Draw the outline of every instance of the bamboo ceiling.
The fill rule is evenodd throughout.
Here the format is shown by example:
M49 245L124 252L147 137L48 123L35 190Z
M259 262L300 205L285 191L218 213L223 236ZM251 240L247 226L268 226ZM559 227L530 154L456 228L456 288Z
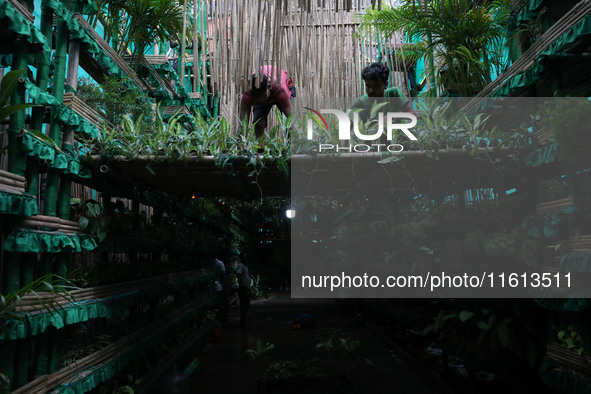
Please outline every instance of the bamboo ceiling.
M208 0L208 48L214 94L220 95L220 115L236 122L240 98L257 66L270 64L286 70L293 80L297 90L294 110L299 111L302 106L317 107L322 98L348 97L355 98L362 94L361 70L368 64L378 59L379 43L364 39L358 39L354 35L357 28L356 15L371 6L372 0L222 0ZM407 87L403 72L391 72L391 86ZM387 45L391 48L401 41L401 37L394 37Z

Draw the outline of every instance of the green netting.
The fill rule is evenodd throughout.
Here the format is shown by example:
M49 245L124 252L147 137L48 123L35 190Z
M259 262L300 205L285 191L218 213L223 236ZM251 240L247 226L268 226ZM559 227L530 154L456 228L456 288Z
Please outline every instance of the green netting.
M545 358L541 362L539 370L542 381L549 386L559 390L560 392L572 394L587 394L591 392L591 378L580 373L573 373L570 369L558 368L560 365Z
M587 273L591 273L591 252L572 252L566 254L562 256L559 267L561 272L570 272Z
M576 207L569 207L562 211L549 215L537 215L527 216L522 223L522 228L527 235L537 238L554 238L568 231L568 223L569 215L571 215L580 209Z
M60 151L56 150L53 146L46 142L39 139L32 134L24 132L22 139L23 151L29 156L38 158L38 159L47 161L50 167L58 170L62 173L75 175L81 178L91 178L91 173L89 169L83 165L81 163L77 158L71 157Z
M0 191L0 214L18 215L29 216L38 214L37 201L35 197L29 194L19 195L14 194L2 191Z
M26 37L30 43L42 44L44 51L49 51L51 50L48 45L44 35L30 22L26 19L10 4L5 0L0 0L0 19L7 19L9 22L9 29L17 33Z
M538 56L533 65L524 72L513 77L506 83L493 93L491 97L505 97L511 94L516 89L532 85L540 78L541 74L544 70L542 63L548 57L554 55L561 54L567 46L575 42L581 36L591 34L591 15L588 15L554 41Z
M12 252L29 253L78 253L84 250L88 251L93 250L97 247L97 242L92 236L80 234L69 234L57 232L42 232L30 230L15 230L7 236L2 247L3 250Z
M538 167L544 164L548 164L553 162L557 159L558 155L558 151L556 145L552 143L540 147L526 155L523 160L525 165L532 167Z

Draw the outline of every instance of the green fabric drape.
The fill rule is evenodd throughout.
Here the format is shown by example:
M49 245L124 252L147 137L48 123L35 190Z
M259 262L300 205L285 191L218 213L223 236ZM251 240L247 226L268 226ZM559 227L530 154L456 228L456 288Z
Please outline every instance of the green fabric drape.
M92 15L98 12L99 8L97 3L93 0L76 0L73 2L81 4L81 9L82 9L81 13L85 15Z
M35 157L41 160L48 161L50 167L56 169L62 173L75 175L81 178L91 178L91 171L79 161L79 159L66 155L65 153L58 150L47 142L40 140L32 134L25 132L22 138L23 149L28 156Z
M100 383L109 379L117 372L123 369L131 362L137 359L152 350L160 343L168 339L171 331L197 315L201 314L208 309L215 305L215 297L205 302L195 309L177 318L172 327L154 333L145 338L136 346L124 353L120 353L111 362L85 370L79 376L75 378L69 383L54 388L52 392L56 393L71 394L81 394L89 391L96 387ZM195 346L206 340L213 332L216 324L212 324L202 329L201 334L195 342Z
M591 252L572 252L566 254L561 257L560 266L560 272L590 273L591 273Z
M516 89L532 85L540 78L544 68L542 64L543 60L548 57L554 55L561 54L567 46L575 42L580 36L591 34L591 15L588 15L554 41L538 56L533 65L524 72L516 75L494 92L491 97L507 97Z
M8 20L10 24L9 29L23 36L27 37L27 41L33 44L41 44L44 51L50 51L51 49L47 43L45 38L41 31L36 28L33 23L30 22L26 19L6 0L0 0L0 18Z
M511 33L515 31L518 26L527 21L537 16L541 6L545 0L531 0L526 4L525 4L521 10L517 12L515 16L509 23L507 27L507 31Z
M38 214L37 199L33 196L28 194L18 195L2 191L0 191L0 214L17 215L29 216Z
M25 338L30 335L39 335L45 332L48 327L62 328L67 325L75 324L97 318L110 318L119 316L131 306L141 302L147 302L160 298L164 295L173 292L182 292L212 282L215 278L215 271L204 275L188 277L174 282L140 289L135 289L128 292L96 300L90 300L70 303L58 309L32 315L23 313L10 319L5 322L6 334L0 333L0 340L7 338L13 340Z
M91 235L75 234L69 234L57 232L41 232L30 230L15 230L7 236L2 247L5 251L25 253L78 253L84 250L87 251L93 250L98 246L96 241Z
M44 92L39 88L27 80L24 85L27 89L29 97L33 103L40 105L49 105L53 107L52 116L55 116L57 120L74 127L74 130L87 134L90 138L96 138L99 134L99 128L85 119L74 111L67 107L54 97L48 93Z

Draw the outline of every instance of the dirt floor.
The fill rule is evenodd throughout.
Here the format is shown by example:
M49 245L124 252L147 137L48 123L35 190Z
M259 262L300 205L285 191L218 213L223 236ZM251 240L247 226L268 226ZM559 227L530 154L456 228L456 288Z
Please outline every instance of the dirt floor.
M291 299L287 293L276 298L253 301L249 313L249 329L240 329L239 324L239 309L236 304L231 307L229 313L229 325L221 329L219 337L198 355L199 364L191 376L193 384L199 386L199 393L300 393L409 393L418 394L451 393L425 371L418 367L413 367L411 362L392 348L381 334L377 333L360 318L354 309L354 302L316 299ZM245 351L257 348L257 340L264 348L270 344L274 347L266 352L259 352L260 357L254 359Z

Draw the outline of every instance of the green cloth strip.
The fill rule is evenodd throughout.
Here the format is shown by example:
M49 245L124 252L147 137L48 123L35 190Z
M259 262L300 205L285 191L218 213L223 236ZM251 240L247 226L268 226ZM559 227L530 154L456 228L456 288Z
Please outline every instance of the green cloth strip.
M560 272L590 273L591 273L591 252L572 252L566 254L561 257L560 266Z
M97 318L109 318L120 315L131 306L140 302L144 302L159 298L171 292L181 292L193 287L197 287L214 280L215 272L203 275L190 277L171 283L133 290L122 294L101 299L70 303L58 309L42 313L32 314L21 313L18 317L8 319L5 323L6 329L5 333L0 332L0 340L7 338L11 340L22 339L30 335L38 335L44 332L50 326L59 329L65 326L82 322ZM211 301L215 304L215 296Z
M2 247L3 250L11 252L30 253L78 253L84 250L87 251L93 250L98 246L96 241L91 235L73 234L69 234L57 232L41 232L30 230L14 230L6 238Z
M50 105L54 111L52 115L65 124L72 126L75 130L86 134L92 138L96 138L99 134L99 130L96 126L85 119L74 111L70 109L60 102L50 94L42 91L37 86L26 80L25 84L29 97L33 103L40 105Z
M507 29L508 32L514 32L517 28L519 26L525 22L537 16L539 11L540 6L543 4L544 0L531 0L527 3L523 7L508 24Z
M38 214L38 209L36 197L29 194L18 195L2 191L0 191L0 214L30 216Z
M170 331L183 324L188 320L200 314L215 305L215 297L211 297L196 308L176 318L173 327L168 326L163 330L154 333L147 338L145 338L134 347L124 353L119 353L116 357L106 364L87 369L81 378L76 377L72 382L55 387L51 391L55 393L72 394L82 394L93 389L103 382L111 378L117 372L123 369L133 361L155 349L161 343L170 339ZM203 330L200 340L203 341L213 332L214 324ZM195 341L196 346L199 341Z
M8 28L18 34L25 36L30 43L34 43L41 44L46 52L51 50L48 45L44 35L34 25L26 19L6 0L0 0L0 18L9 20L9 24Z
M62 173L75 175L81 178L91 178L91 171L77 159L55 149L55 147L46 142L39 139L33 135L25 132L22 137L23 149L25 153L29 156L38 158L40 160L44 160L48 162L50 167L56 169Z
M507 97L516 89L532 85L540 78L541 74L544 70L542 63L546 57L562 53L566 46L572 44L580 37L584 35L591 34L591 15L588 15L554 41L538 56L533 65L524 72L516 75L511 78L491 95L491 97Z

